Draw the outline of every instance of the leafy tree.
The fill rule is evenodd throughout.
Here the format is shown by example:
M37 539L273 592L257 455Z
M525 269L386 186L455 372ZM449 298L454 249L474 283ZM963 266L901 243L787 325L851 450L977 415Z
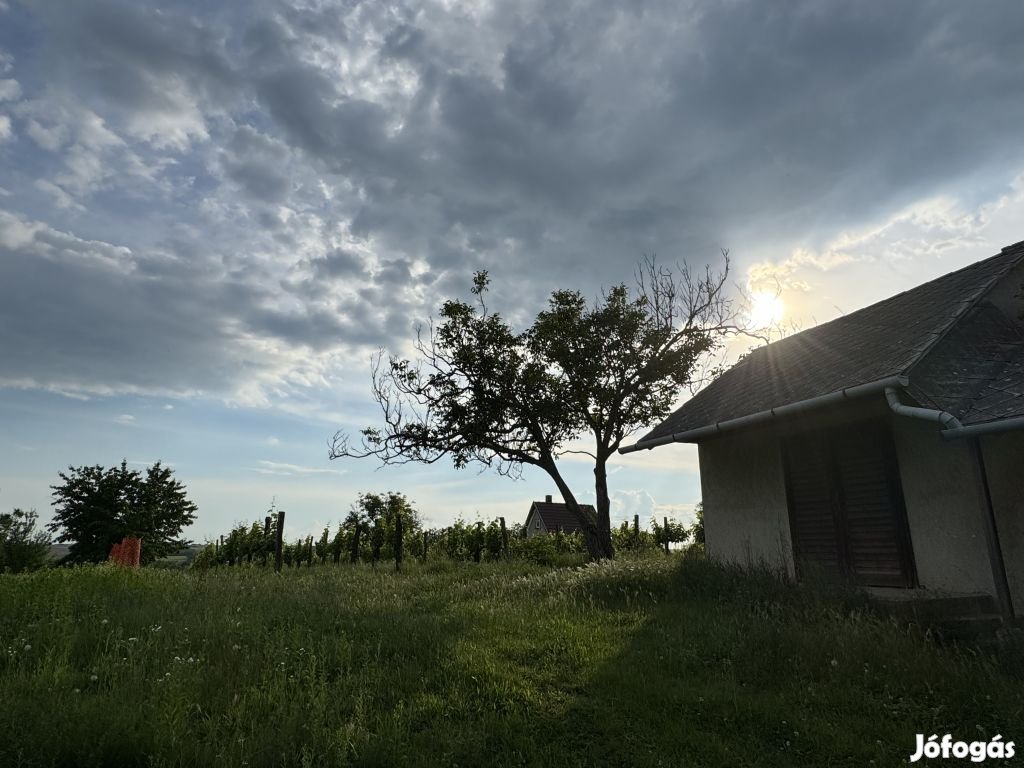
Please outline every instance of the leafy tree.
M158 558L172 554L190 543L179 537L183 528L193 522L198 507L187 498L184 485L173 478L173 471L157 462L144 473L128 469L126 460L121 465L106 469L101 466L69 467L68 473L58 473L63 483L52 486L55 512L54 520L47 526L50 531L57 534L57 542L72 542L65 563L102 562L107 558L112 546L126 536L136 536L142 539L142 563L149 563Z
M689 530L690 535L693 537L693 542L703 548L705 544L704 515L702 500L696 504L695 508L696 520Z
M51 544L50 536L44 531L36 530L37 514L34 509L26 511L16 507L12 512L0 514L0 573L8 572L17 573L39 569L47 564L49 548Z
M363 514L358 506L353 505L345 519L340 526L345 532L346 538L349 543L349 562L354 564L360 560L360 546L365 528L365 520Z
M372 378L373 394L382 410L384 426L362 429L360 446L353 446L345 432L335 433L329 457L375 457L384 464L433 463L448 456L457 469L475 462L506 476L520 477L524 466L540 467L555 482L567 507L581 524L591 558L613 557L607 463L628 436L667 415L682 385L694 386L709 374L701 360L720 346L725 335L736 329L732 307L723 290L729 267L726 253L724 272L695 274L685 265L674 272L646 259L638 272L635 292L619 284L590 305L578 291L556 291L530 328L518 333L496 313L490 313L484 299L490 281L486 272L476 273L472 289L477 305L453 299L442 304L439 324L414 342L419 360L377 355ZM593 460L597 516L585 513L559 469L558 459L569 452L588 454ZM572 442L588 434L591 450L578 450Z
M677 520L673 519L669 519L661 521L654 517L652 523L655 539L659 546L664 547L666 540L670 543L684 543L690 538L690 529Z
M391 558L395 556L397 521L400 516L402 523L403 544L407 549L410 543L414 543L421 530L419 515L405 495L397 492L379 493L361 493L346 522L350 520L361 520L363 528L369 531L369 541L371 548L371 561L375 563L382 557Z

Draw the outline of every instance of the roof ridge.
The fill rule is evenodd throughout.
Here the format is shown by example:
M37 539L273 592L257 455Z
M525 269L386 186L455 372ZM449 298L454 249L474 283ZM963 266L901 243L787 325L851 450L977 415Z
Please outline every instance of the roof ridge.
M990 279L977 289L972 297L964 300L959 308L942 329L934 335L933 339L910 357L901 372L905 375L909 376L911 372L949 333L964 316L972 309L1013 269L1024 260L1024 240L1002 248L1000 253L969 266L975 266L1011 254L1015 249L1020 251L1015 258L1008 259L1006 264Z

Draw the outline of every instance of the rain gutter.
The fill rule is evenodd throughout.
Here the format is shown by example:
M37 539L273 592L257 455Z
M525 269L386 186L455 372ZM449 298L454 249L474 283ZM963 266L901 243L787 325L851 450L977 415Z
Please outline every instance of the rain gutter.
M632 445L619 448L618 453L625 454L641 450L649 450L662 445L679 442L695 442L727 432L768 422L776 418L794 415L857 398L882 392L890 388L907 386L909 380L904 376L892 376L883 379L838 390L822 395L737 418L648 440L641 440Z

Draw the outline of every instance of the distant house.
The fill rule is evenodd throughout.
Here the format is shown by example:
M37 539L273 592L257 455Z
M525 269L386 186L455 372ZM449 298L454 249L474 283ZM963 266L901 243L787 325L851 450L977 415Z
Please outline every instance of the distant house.
M569 510L566 504L552 502L552 496L548 494L543 502L537 501L532 502L525 524L527 537L559 531L566 533L577 533L582 531L580 524ZM591 505L580 505L583 510L596 516L596 512Z
M626 452L682 441L698 444L707 549L711 556L727 561L771 564L798 579L812 577L848 580L890 597L952 595L981 599L1004 616L1024 616L1024 242L1003 249L999 254L848 315L755 350L685 404Z

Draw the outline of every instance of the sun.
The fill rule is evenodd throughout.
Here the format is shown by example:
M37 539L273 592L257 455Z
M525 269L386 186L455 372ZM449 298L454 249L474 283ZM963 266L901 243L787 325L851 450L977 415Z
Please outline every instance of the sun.
M758 291L751 294L748 312L750 322L754 329L765 329L779 324L783 319L785 308L784 302L778 294L764 291Z

